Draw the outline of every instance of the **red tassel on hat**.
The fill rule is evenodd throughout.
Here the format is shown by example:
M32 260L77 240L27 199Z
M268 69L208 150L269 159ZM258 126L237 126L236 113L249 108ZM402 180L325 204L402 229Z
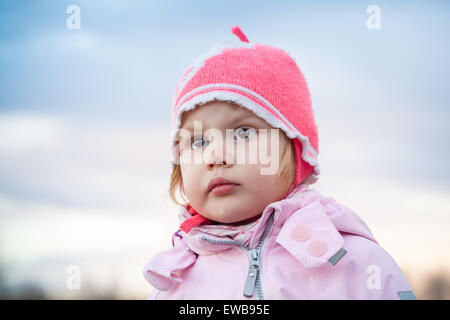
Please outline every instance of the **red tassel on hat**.
M240 28L239 26L234 26L236 27L232 27L231 30L242 42L246 42L249 43L249 41L245 34L243 32Z
M194 227L198 226L199 225L205 224L207 225L212 223L212 221L205 217L201 215L192 207L188 204L185 207L188 212L192 215L192 217L186 220L180 225L180 229L187 233Z

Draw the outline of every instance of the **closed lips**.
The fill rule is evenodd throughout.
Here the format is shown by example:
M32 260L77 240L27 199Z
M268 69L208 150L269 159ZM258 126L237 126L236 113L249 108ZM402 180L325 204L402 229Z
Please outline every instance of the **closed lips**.
M220 177L219 177L211 180L208 186L208 192L209 192L216 187L220 185L229 184L238 185L238 184Z

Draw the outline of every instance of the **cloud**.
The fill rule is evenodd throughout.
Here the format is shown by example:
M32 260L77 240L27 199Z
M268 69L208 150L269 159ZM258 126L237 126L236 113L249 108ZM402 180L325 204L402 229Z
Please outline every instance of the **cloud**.
M36 114L18 113L12 113L6 114L0 114L0 149L2 153L27 151L39 149L57 148L62 146L67 129L63 121L55 117Z
M0 154L0 186L3 192L15 198L22 198L39 202L71 206L124 209L138 209L147 208L166 194L170 174L169 130L162 127L130 127L111 124L107 126L99 124L95 125L71 121L67 118L60 118L31 114L14 114L2 113L0 117Z

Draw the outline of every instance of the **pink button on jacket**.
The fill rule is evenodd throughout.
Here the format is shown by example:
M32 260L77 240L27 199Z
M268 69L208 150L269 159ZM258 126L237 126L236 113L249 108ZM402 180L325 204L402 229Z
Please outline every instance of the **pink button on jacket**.
M416 299L414 294L406 278L393 259L376 241L365 223L350 209L338 203L332 198L325 198L315 189L300 191L297 187L287 198L271 204L265 209L248 246L225 237L217 237L202 233L194 228L187 234L181 232L182 238L176 237L173 248L158 253L144 266L144 277L154 287L147 299L348 299Z

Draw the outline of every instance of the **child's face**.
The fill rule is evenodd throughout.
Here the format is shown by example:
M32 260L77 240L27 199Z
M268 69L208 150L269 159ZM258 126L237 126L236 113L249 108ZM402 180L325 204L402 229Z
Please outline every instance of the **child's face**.
M258 144L258 153L268 156L272 155L271 161L278 161L276 168L279 168L279 161L290 141L286 137L282 131L277 129L278 137L274 144L272 127L263 120L247 109L230 103L213 101L200 106L193 110L185 112L182 117L181 130L190 133L186 138L180 137L180 165L182 177L182 186L184 193L192 206L204 216L211 220L228 224L250 220L260 215L267 205L283 198L289 189L291 181L277 181L276 172L269 174L261 174L261 169L269 166L267 162L261 163L259 155L256 161L249 161L248 155L245 162L237 159L238 151L232 149L227 142L232 141L231 145L240 150L248 153L251 139L260 139L260 129L267 129L266 143ZM221 177L237 185L221 193L216 190L207 190L211 179ZM202 153L201 161L191 161L194 153ZM200 132L196 131L194 137L194 121L202 127ZM278 148L278 157L273 157L274 149ZM227 134L227 128L229 133L234 132L231 136Z

